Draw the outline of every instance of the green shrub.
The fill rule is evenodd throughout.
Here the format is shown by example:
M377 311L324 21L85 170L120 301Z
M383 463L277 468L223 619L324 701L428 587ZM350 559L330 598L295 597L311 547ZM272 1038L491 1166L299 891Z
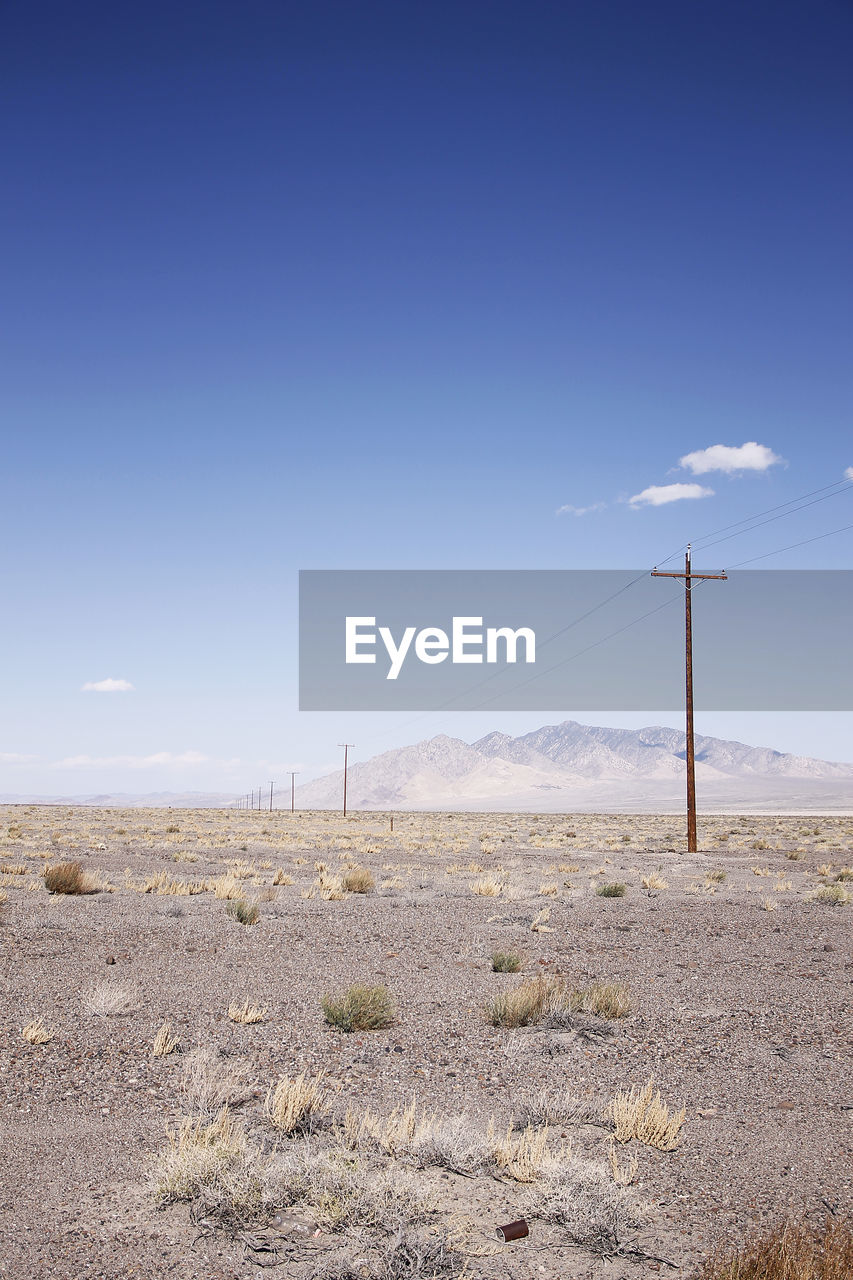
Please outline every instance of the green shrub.
M609 882L598 885L596 889L596 895L607 898L620 898L625 896L626 890L626 884L617 882Z
M513 950L507 952L497 951L492 953L491 960L492 971L504 973L515 973L519 971L522 965L522 955L518 952Z
M384 986L369 986L362 984L353 984L339 996L324 995L321 1003L326 1022L346 1032L377 1030L388 1026L394 1019L394 1005L391 995Z

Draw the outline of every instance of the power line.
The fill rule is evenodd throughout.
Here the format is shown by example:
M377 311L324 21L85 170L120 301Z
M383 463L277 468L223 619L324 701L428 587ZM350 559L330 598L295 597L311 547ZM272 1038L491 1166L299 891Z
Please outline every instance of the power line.
M754 562L765 559L789 550L794 549L838 534L853 529L853 523L838 529L827 532L763 554L730 566L730 568L735 569Z

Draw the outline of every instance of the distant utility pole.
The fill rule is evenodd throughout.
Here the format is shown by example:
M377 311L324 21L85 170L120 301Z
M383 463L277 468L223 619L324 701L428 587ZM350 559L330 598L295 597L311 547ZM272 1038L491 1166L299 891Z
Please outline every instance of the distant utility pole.
M651 576L669 577L683 579L685 583L685 671L686 685L685 694L686 728L687 806L687 852L697 852L697 833L695 777L692 641L692 582L698 580L727 580L727 573L709 574L694 573L691 568L691 547L689 543L685 555L685 568L683 573L654 570Z
M273 808L273 798L274 782L270 780L269 785L270 790L269 795L269 811L272 812Z
M291 813L295 813L295 777L298 771L289 771L291 778Z
M346 817L347 809L347 771L348 749L356 744L340 743L338 745L344 747L344 765L343 788L343 816Z

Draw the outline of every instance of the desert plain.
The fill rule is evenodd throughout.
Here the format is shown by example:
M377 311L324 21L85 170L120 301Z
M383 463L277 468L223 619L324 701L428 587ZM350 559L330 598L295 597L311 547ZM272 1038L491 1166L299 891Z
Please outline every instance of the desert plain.
M698 854L686 854L682 817L653 815L403 814L319 812L78 808L14 805L0 809L0 1277L236 1279L271 1273L296 1280L400 1280L422 1276L496 1279L699 1277L712 1253L783 1222L853 1217L853 817L700 815ZM354 983L381 1001L377 1028L347 1030L343 996ZM50 892L51 871L76 863L81 893ZM524 1218L528 1235L502 1243L495 1227Z

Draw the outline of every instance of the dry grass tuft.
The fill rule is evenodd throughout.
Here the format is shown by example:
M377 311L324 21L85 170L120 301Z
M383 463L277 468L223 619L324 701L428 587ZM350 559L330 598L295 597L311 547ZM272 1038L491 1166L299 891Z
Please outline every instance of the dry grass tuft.
M276 886L286 886L293 885L295 882L294 878L287 873L281 868L278 868L275 872L272 883Z
M505 890L505 882L493 875L486 875L471 883L469 887L472 893L478 896L494 897L499 895Z
M295 1077L282 1076L275 1086L270 1086L265 1103L265 1112L272 1125L286 1136L312 1134L319 1120L328 1112L329 1105L321 1077L311 1079L303 1072Z
M528 1183L536 1181L547 1167L552 1167L557 1163L565 1163L570 1157L570 1149L565 1146L554 1157L549 1153L548 1144L549 1131L547 1125L543 1127L528 1126L520 1132L516 1132L511 1124L504 1135L497 1134L492 1123L490 1123L487 1138L495 1165L499 1172L517 1182Z
M270 1164L249 1143L241 1125L233 1119L227 1107L223 1107L212 1120L184 1117L175 1132L167 1128L168 1147L156 1158L153 1171L155 1196L159 1205L173 1201L193 1201L201 1215L237 1225L258 1217L268 1198L267 1181Z
M375 888L375 879L369 869L356 866L348 869L342 877L343 887L346 892L358 894L368 894Z
M173 879L169 871L165 868L160 871L149 875L143 882L138 891L145 894L180 896L193 896L205 892L208 887L207 883L203 881L190 882L179 879Z
M47 1028L41 1016L32 1021L22 1028L21 1033L23 1039L29 1043L35 1045L44 1044L49 1042L53 1039L54 1033Z
M611 1103L609 1111L614 1127L614 1135L617 1141L624 1143L634 1139L662 1151L673 1151L678 1145L680 1130L685 1120L686 1109L671 1114L668 1107L663 1101L659 1091L655 1092L653 1078L644 1087L632 1086L629 1092L619 1091Z
M494 951L491 956L491 967L493 972L506 972L513 973L517 972L521 969L523 962L523 957L521 953L515 950L505 952L501 951Z
M624 1164L620 1163L615 1147L611 1141L608 1153L608 1162L613 1180L616 1185L626 1187L632 1185L636 1179L639 1163L636 1156L628 1157Z
M56 894L75 895L91 894L97 891L97 886L93 878L83 871L80 862L69 862L46 867L44 873L44 883L49 892Z
M627 1016L630 1011L630 999L627 987L621 982L596 982L588 989L575 995L581 997L580 1008L597 1016L609 1019L617 1019Z
M534 1024L540 1020L565 990L565 984L559 979L540 976L523 982L512 990L498 994L486 1005L486 1016L491 1025L512 1028Z
M597 886L596 891L597 896L608 898L621 898L625 896L626 890L626 884L619 882L606 882Z
M173 1034L170 1022L168 1020L162 1024L155 1037L152 1049L153 1055L159 1057L168 1056L180 1047L178 1038Z
M241 898L235 898L227 902L226 912L229 916L245 926L250 926L257 922L259 915L259 906L255 903L251 903Z
M641 883L642 888L646 890L665 890L669 888L668 882L655 872L643 877Z
M803 1223L796 1226L787 1224L762 1237L756 1237L741 1244L732 1252L718 1250L699 1271L696 1280L848 1280L853 1274L853 1231L849 1223L828 1218L820 1228Z
M338 997L323 996L321 1003L326 1022L348 1033L358 1031L378 1030L390 1025L394 1017L394 1007L391 995L384 986L369 986L362 984L354 984Z
M246 998L242 1004L232 1000L228 1007L227 1016L233 1022L247 1025L261 1022L265 1020L267 1013L267 1008L251 1003Z

